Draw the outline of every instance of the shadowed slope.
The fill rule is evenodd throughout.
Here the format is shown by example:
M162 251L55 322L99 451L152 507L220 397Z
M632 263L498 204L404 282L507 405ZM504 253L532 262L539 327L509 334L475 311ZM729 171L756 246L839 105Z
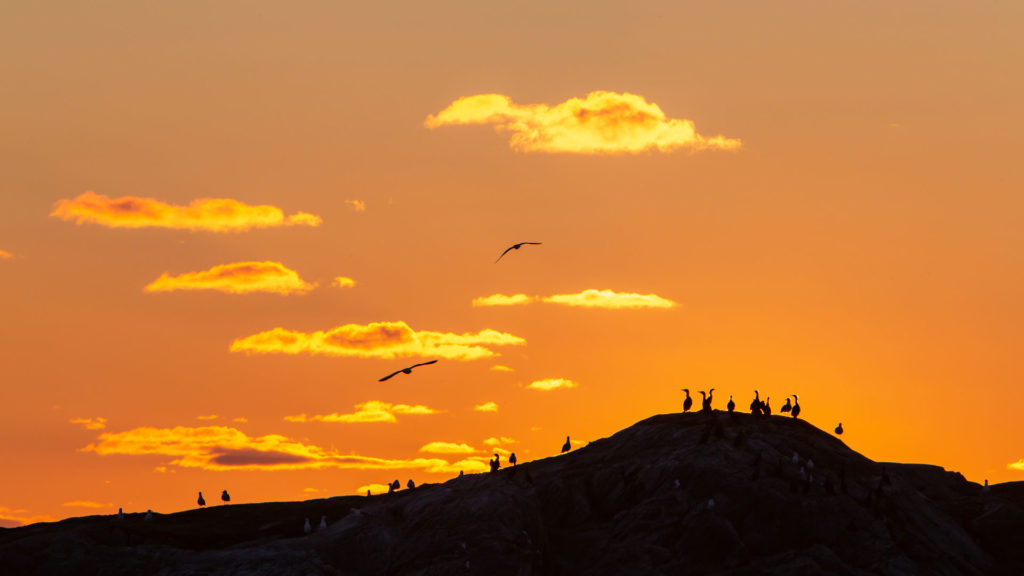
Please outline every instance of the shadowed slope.
M0 565L14 567L16 573L53 574L197 574L219 572L246 574L809 574L1024 574L1024 487L1019 483L997 485L988 491L936 466L876 463L850 450L842 441L798 419L715 412L708 414L672 414L653 417L567 454L526 463L491 474L475 474L390 495L214 507L145 519L139 513L122 519L94 516L0 531ZM327 515L328 528L306 537L302 532L304 519Z

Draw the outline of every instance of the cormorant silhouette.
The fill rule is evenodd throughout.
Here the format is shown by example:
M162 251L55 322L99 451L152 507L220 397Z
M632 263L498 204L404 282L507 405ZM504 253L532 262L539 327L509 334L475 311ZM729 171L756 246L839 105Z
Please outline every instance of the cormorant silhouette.
M152 510L148 508L146 515L145 514L144 520L149 521L151 521L153 517Z
M228 503L231 499L229 494L226 489L224 490L223 490L221 495L221 499L224 503Z
M206 502L202 495L202 493L200 490L198 497L197 502L200 507L206 506Z
M563 453L567 452L571 450L571 445L570 438L568 435L566 441L563 445L561 451Z
M712 410L711 406L713 398L713 393L714 389L712 388L708 393L707 397L702 400L702 412L709 412Z
M410 478L407 483L407 488L411 490L411 489L415 488L415 484L413 480Z
M798 395L794 394L793 396L795 400L791 410L792 418L798 418L801 410L798 399Z
M312 530L308 516L307 518L306 516L303 529L305 534L310 534Z
M511 453L508 459L509 463L514 467L517 463L517 459L515 453Z
M754 400L750 403L750 410L752 414L757 415L761 415L761 402L759 398L759 391L755 389L755 396Z
M772 412L770 405L770 397L766 397L766 399L762 407L762 411L765 416L770 416Z
M500 458L498 453L494 453L495 459L490 461L491 472L493 473L497 472L500 468Z
M689 389L680 389L686 393L686 396L683 403L683 409L684 413L690 410L693 402L690 396Z
M785 413L787 413L791 411L792 406L789 397L787 397L786 400L785 404L780 408L780 412Z
M509 247L503 252L495 262L496 263L501 260L503 256L512 250L516 250L520 249L524 245L540 245L540 242L520 242Z
M371 496L371 492L370 489L367 489L367 492L366 496L369 497Z
M835 434L839 435L843 434L844 430L843 429L841 421L836 428L834 430Z
M735 408L735 403L733 399L732 395L730 395L729 400L727 404L727 409L729 413L730 413L734 412Z
M437 362L437 359L421 363L415 364L392 373L378 380L379 382L383 382L401 373L407 374L411 374L412 369L421 366L433 364Z
M123 520L124 517L123 508L119 508L119 511L117 516L119 520Z

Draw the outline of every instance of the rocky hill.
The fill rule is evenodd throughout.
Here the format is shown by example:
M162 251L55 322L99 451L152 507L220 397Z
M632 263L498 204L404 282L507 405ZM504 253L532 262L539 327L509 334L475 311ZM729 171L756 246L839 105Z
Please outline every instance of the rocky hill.
M658 415L567 454L386 495L367 497L351 496L307 501L217 506L145 519L141 513L121 518L93 516L0 531L0 564L3 574L154 575L248 574L299 575L506 575L784 574L789 575L1024 575L1024 483L995 484L988 491L936 466L874 462L854 452L840 440L799 419L719 413ZM315 530L307 536L302 528L308 516ZM320 516L327 516L327 529L316 530Z

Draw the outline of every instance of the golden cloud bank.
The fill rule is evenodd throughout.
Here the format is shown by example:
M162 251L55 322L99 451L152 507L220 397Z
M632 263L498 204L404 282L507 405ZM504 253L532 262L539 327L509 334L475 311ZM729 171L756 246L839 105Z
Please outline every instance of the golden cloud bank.
M474 307L524 305L535 301L577 307L612 309L672 308L678 305L671 300L652 294L643 294L619 292L608 290L588 289L578 293L568 294L560 294L544 297L539 296L533 297L523 294L508 296L500 294L476 298L471 302Z
M304 293L314 288L314 284L307 283L300 278L297 272L286 267L278 262L263 261L265 262L241 262L214 266L208 270L172 276L165 272L157 279L145 287L145 292L166 292L182 290L212 290L234 294L244 294L258 292L269 292L283 295Z
M285 329L280 327L235 340L229 349L234 352L258 353L313 354L348 357L392 359L407 357L437 357L456 360L471 360L491 357L499 355L489 347L526 344L525 339L510 334L487 329L474 334L459 334L425 331L415 331L403 321L376 322L365 325L347 324L329 330L307 333Z
M424 125L432 129L447 125L492 124L500 131L511 133L510 146L516 151L530 152L597 154L636 153L654 149L665 153L679 149L701 150L705 149L734 150L741 147L741 141L719 135L708 138L697 133L692 120L668 118L657 104L648 102L641 95L596 90L583 98L573 98L552 106L543 104L517 105L510 98L500 94L482 94L460 98L436 115L428 115Z
M171 205L152 198L128 196L114 199L88 190L75 198L58 200L50 216L66 221L74 221L78 224L89 222L112 228L143 228L148 227L219 232L236 232L259 228L301 225L306 226L319 226L323 220L317 215L300 212L286 217L281 209L268 205L251 206L233 199L219 198L199 198L184 206Z

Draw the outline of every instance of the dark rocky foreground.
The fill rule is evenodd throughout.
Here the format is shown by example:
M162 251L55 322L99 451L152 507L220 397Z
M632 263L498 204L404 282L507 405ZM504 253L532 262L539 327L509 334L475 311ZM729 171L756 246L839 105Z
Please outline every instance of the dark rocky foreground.
M0 574L114 575L289 574L387 575L478 574L484 575L655 574L917 575L1024 574L1024 482L995 485L988 491L936 466L873 462L847 448L840 440L801 420L716 412L712 414L671 414L652 417L579 450L488 474L472 475L391 495L213 507L144 519L142 514L85 517L0 531ZM315 527L326 514L329 528L304 535L303 524L307 516Z

